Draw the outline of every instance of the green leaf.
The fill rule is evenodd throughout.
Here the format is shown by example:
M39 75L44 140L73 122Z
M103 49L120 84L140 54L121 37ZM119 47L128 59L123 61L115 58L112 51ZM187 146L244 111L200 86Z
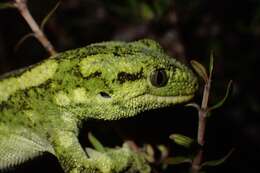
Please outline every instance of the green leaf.
M229 93L231 89L232 83L232 81L229 81L227 88L226 93L223 99L213 106L208 109L208 111L211 111L220 107L223 105L228 97Z
M160 152L161 158L166 158L169 154L169 152L166 146L162 145L158 145L157 148Z
M179 134L173 134L168 137L171 139L177 144L186 148L189 148L194 142L194 140L189 137Z
M154 156L154 150L152 146L150 145L152 144L147 144L146 147L146 151L148 155L153 156Z
M61 1L58 1L57 3L53 8L45 17L42 22L40 26L40 29L43 30L45 25L50 18L57 9L61 3Z
M98 139L90 132L88 134L88 138L90 142L95 149L100 152L105 152L105 148L104 147Z
M223 163L229 158L232 153L233 153L234 149L232 149L227 155L222 158L217 160L207 161L203 163L202 163L201 167L210 166L217 166Z
M144 20L148 21L153 19L155 15L153 11L149 5L145 3L142 3L141 6L141 16Z
M14 8L15 8L15 5L14 4L9 2L10 3L6 2L8 3L0 3L0 9Z
M189 107L193 107L197 109L199 111L200 110L200 106L196 103L189 103L184 106Z
M21 38L15 46L14 50L17 51L20 47L22 44L23 43L29 38L31 37L35 37L35 33L29 33L27 34Z
M193 68L199 76L203 79L205 83L208 81L208 75L206 70L204 66L198 62L194 60L190 60L192 61L190 62Z
M175 165L185 163L191 163L192 161L189 157L181 156L177 156L175 157L169 157L164 160L164 163L171 165Z
M148 144L146 145L145 146L145 153L144 154L146 155L144 155L146 159L149 163L153 163L155 161L154 158L154 153L155 155L153 147L149 144Z
M212 74L214 65L214 53L215 52L211 51L210 58L209 71L209 75L211 78Z

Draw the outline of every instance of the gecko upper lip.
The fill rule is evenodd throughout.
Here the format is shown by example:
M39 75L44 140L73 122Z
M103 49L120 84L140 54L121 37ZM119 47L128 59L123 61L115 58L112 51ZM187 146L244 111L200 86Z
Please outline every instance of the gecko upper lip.
M158 101L162 101L176 103L180 103L185 102L191 99L191 97L192 99L194 95L192 93L191 95L187 95L173 96L153 96L151 97L156 97Z
M186 102L193 98L194 96L194 94L187 95L173 96L159 96L148 94L142 94L144 95L139 95L132 98L132 99L139 98L140 98L145 101L146 100L156 100L158 102L175 103L181 103Z

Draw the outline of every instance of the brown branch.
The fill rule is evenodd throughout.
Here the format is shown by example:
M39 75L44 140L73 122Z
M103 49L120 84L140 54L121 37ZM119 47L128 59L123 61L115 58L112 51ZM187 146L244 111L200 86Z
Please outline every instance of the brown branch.
M54 48L50 42L42 31L39 27L38 25L33 18L29 10L28 9L27 4L27 0L15 0L14 6L15 4L15 6L23 17L30 27L34 34L34 35L43 46L49 53L51 55L55 55L56 53L55 49Z
M205 132L206 120L207 110L209 97L211 84L211 80L209 76L209 81L208 79L204 87L203 98L200 111L199 112L199 123L197 140L198 144L200 144L202 147L204 144L204 136Z
M199 117L197 137L197 141L200 146L203 147L203 146L205 142L204 137L205 137L206 121L207 112L208 106L209 97L210 93L211 81L211 73L208 79L205 84L203 93L203 97L201 107L199 110ZM191 173L198 173L200 169L203 158L203 148L201 148L198 152L193 160L191 169Z

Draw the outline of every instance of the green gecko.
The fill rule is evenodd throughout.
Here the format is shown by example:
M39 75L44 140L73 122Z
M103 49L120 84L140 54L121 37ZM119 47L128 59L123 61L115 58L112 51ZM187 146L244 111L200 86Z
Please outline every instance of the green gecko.
M147 39L128 43L115 41L98 43L81 48L64 52L29 67L3 75L0 79L0 169L4 169L24 162L45 152L49 152L56 156L63 169L67 173L77 173L82 172L93 173L100 172L104 173L117 172L150 172L150 168L143 157L131 150L125 145L121 148L111 148L101 152L91 149L83 150L77 138L82 122L89 119L114 120L131 117L146 110L155 109L185 102L191 99L198 87L197 79L190 69L164 53L164 52L157 42Z

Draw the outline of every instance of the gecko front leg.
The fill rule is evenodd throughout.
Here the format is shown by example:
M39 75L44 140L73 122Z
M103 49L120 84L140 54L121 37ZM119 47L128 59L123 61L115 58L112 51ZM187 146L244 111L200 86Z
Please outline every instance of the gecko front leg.
M57 157L62 167L66 173L108 173L131 172L150 173L150 168L143 157L143 156L131 150L128 146L124 145L118 148L106 148L106 152L99 152L95 150L91 149L87 149L88 154L84 151L78 141L77 136L73 132L63 131L58 131L54 137L52 141L54 148L56 157Z
M93 161L87 157L86 153L85 152L82 148L78 140L76 135L72 132L66 131L57 131L53 137L52 135L52 141L55 152L55 154L59 161L62 167L66 173L93 173L100 172Z

